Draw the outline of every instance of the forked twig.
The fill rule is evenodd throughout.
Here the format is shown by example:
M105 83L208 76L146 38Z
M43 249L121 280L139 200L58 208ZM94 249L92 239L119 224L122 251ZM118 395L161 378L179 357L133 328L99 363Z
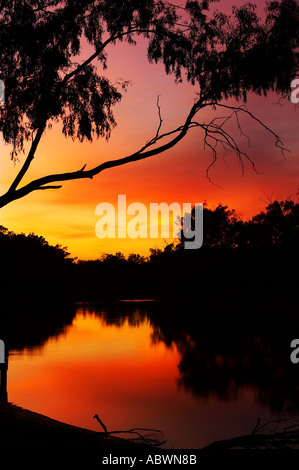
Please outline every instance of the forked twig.
M127 430L123 430L110 431L108 432L107 428L100 418L96 413L93 418L96 419L104 430L105 440L109 436L117 434L132 434L136 436L127 440L134 441L148 445L157 447L162 445L168 441L166 440L162 440L157 437L157 433L163 436L163 433L159 430L147 428L134 428ZM143 435L142 432L150 433Z

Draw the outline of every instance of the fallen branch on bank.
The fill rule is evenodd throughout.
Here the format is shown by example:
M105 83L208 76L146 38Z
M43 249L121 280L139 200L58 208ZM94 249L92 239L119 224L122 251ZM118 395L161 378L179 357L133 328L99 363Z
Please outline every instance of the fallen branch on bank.
M241 449L267 449L272 450L276 449L280 450L299 449L299 422L291 419L280 419L269 421L262 425L260 423L260 417L251 434L229 439L214 442L201 449L204 450L218 450Z
M200 449L201 450L214 450L218 451L234 449L267 449L272 450L276 449L280 450L299 449L299 422L295 420L285 418L268 421L262 425L259 417L257 422L251 433L242 436L216 441ZM136 436L127 440L155 447L161 446L167 442L167 440L161 440L163 433L159 430L144 428L135 428L123 431L114 431L108 432L105 425L96 413L94 417L99 423L104 430L105 439L108 435L123 434L132 434Z
M109 436L116 435L114 434L134 435L134 437L129 438L126 440L133 441L136 443L145 444L149 446L157 447L165 444L168 440L161 440L161 436L164 434L159 430L152 429L148 428L134 428L127 430L121 431L115 430L117 431L110 431L108 432L107 428L100 418L96 413L93 418L96 419L104 430L105 440Z

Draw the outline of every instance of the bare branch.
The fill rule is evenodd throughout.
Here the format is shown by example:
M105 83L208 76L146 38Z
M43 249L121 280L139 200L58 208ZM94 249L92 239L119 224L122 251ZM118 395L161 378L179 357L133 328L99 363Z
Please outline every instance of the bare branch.
M138 436L128 440L133 441L138 441L145 444L153 446L160 446L167 442L166 440L162 441L156 436L159 434L163 436L163 433L159 430L152 429L146 428L133 428L128 430L124 430L108 431L106 426L99 417L96 413L93 418L95 418L99 423L104 430L105 439L109 436L117 434L132 434ZM150 434L143 435L142 432L150 432Z
M15 184L20 182L20 177L14 181L15 190L10 190L4 195L0 197L0 207L1 207L12 201L20 198L36 190L51 189L57 189L62 186L51 185L53 183L71 180L88 178L92 179L93 177L106 169L111 168L138 161L160 154L173 147L184 138L189 130L195 128L201 128L204 132L204 145L212 151L213 159L207 169L207 176L210 182L223 189L211 180L209 172L212 167L216 162L218 157L218 151L217 146L221 145L225 152L232 151L237 155L242 168L242 175L244 175L244 161L247 160L251 165L254 171L257 173L254 162L246 152L242 151L233 136L224 129L224 125L234 116L236 119L237 127L241 135L245 136L248 140L248 145L250 141L249 137L242 131L238 115L240 111L248 115L275 137L275 144L282 152L290 150L284 148L280 137L260 120L253 115L246 107L242 106L238 107L209 102L202 102L201 99L194 103L186 119L184 124L173 130L160 134L163 121L161 115L161 110L158 96L156 105L158 109L159 123L155 136L140 149L132 154L128 156L102 163L91 169L87 170L85 164L80 170L66 173L56 174L45 176L32 181L21 188L17 189ZM199 111L207 106L211 106L215 108L218 106L232 111L229 116L216 117L207 123L202 123L192 120ZM35 140L39 139L41 134L41 128L36 136ZM150 148L159 143L161 141L161 145L154 148ZM163 143L168 137L172 137L168 142ZM35 151L33 147L31 158Z
M258 429L259 429L261 419L262 418L258 417L257 423L252 431L251 435L252 434L255 434Z
M53 189L59 189L63 186L61 185L48 185L46 186L42 186L37 188L36 190L40 190Z
M108 432L106 427L105 425L99 417L98 414L96 414L92 417L95 419L99 422L101 426L104 430L105 434L105 438L107 438L107 436Z
M280 149L284 158L285 158L285 156L284 152L289 152L290 154L290 150L284 147L283 148L283 143L278 135L247 109L246 105L242 105L238 107L232 106L227 105L219 103L214 103L215 106L221 107L229 109L236 110L237 112L241 111L248 115L260 125L276 139L275 144L276 147Z
M256 425L251 433L243 436L214 442L201 449L210 450L225 450L238 448L239 449L299 449L299 423L293 420L287 419L279 419L270 421L260 426L260 417Z
M218 144L220 143L226 154L229 151L233 151L237 156L241 165L243 177L245 172L244 165L244 160L247 160L251 165L253 170L258 174L261 174L256 168L255 164L247 152L242 151L234 138L231 134L224 130L224 125L233 117L235 117L237 125L240 135L246 137L248 146L250 148L250 137L243 132L240 122L238 113L242 112L248 115L253 119L275 138L275 146L279 148L285 158L284 152L290 152L287 148L283 147L283 144L279 136L271 129L249 111L246 106L243 105L238 107L210 102L208 105L213 107L215 110L218 106L233 111L227 116L214 117L210 122L206 123L192 122L189 127L201 127L204 131L204 147L209 147L212 153L212 161L209 165L206 171L207 177L212 184L216 184L211 179L209 173L211 169L215 164L218 158L217 149Z
M159 94L157 98L157 103L155 104L157 104L159 120L159 124L156 134L155 138L156 136L156 139L159 135L160 131L163 121L161 117L161 108L159 104L159 100L160 96Z

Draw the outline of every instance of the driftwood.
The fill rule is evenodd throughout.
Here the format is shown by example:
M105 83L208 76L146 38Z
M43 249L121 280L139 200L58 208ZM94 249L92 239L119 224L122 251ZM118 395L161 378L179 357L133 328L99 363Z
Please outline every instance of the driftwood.
M224 440L216 441L201 449L204 450L216 450L243 449L267 449L272 450L276 449L280 450L299 449L299 422L291 419L280 419L269 421L262 425L260 423L260 417L251 434Z
M120 431L119 430L113 431L108 431L106 426L99 417L96 413L93 418L96 419L104 430L105 440L109 436L118 434L131 435L135 436L127 439L127 440L146 445L156 447L166 444L167 440L162 440L163 433L159 430L152 429L146 428L133 428L128 430Z
M233 449L244 449L248 450L253 449L267 449L272 450L276 449L280 450L299 449L299 422L291 419L277 419L261 424L261 420L259 417L257 423L251 433L242 436L216 441L200 449L201 450L222 451ZM109 435L122 434L132 434L136 436L127 440L129 440L155 447L161 446L167 442L167 440L162 440L163 433L159 430L143 428L135 428L124 431L114 431L108 432L105 425L96 413L94 417L100 424L104 430L105 438Z
M101 420L98 415L99 414L95 414L93 418L97 420L104 430L105 435L105 439L107 439L108 433L107 429L105 425Z

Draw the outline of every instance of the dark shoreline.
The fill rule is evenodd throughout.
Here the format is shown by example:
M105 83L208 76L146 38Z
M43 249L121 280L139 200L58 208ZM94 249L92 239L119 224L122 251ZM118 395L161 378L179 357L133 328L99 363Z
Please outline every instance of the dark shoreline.
M189 461L198 465L206 464L205 468L213 462L219 463L219 459L230 464L231 468L240 468L245 462L255 465L260 464L261 458L266 457L269 464L281 458L284 463L293 461L294 451L291 446L271 447L266 447L267 435L257 435L256 443L252 433L247 435L221 441L217 441L201 449L166 449L135 443L125 439L108 436L106 440L103 433L89 430L64 423L23 408L12 403L0 402L0 438L1 461L9 464L11 468L18 466L25 469L27 464L34 469L48 468L52 465L54 469L69 468L111 468L111 464L118 464L126 468L143 467L146 462L155 466L155 458L158 457L158 466L162 464L161 460L171 458L177 456L185 462ZM244 446L246 442L253 445L248 447ZM254 446L257 442L261 446ZM288 444L287 439L284 444Z
M81 468L89 468L85 465L102 465L102 459L111 453L115 455L141 455L149 450L148 446L136 444L124 439L108 436L106 440L103 433L89 430L64 423L23 408L14 404L0 402L0 414L1 458L11 464L38 464L40 468L53 464L57 468L61 468L61 464L74 465L78 469L78 463L85 466Z

